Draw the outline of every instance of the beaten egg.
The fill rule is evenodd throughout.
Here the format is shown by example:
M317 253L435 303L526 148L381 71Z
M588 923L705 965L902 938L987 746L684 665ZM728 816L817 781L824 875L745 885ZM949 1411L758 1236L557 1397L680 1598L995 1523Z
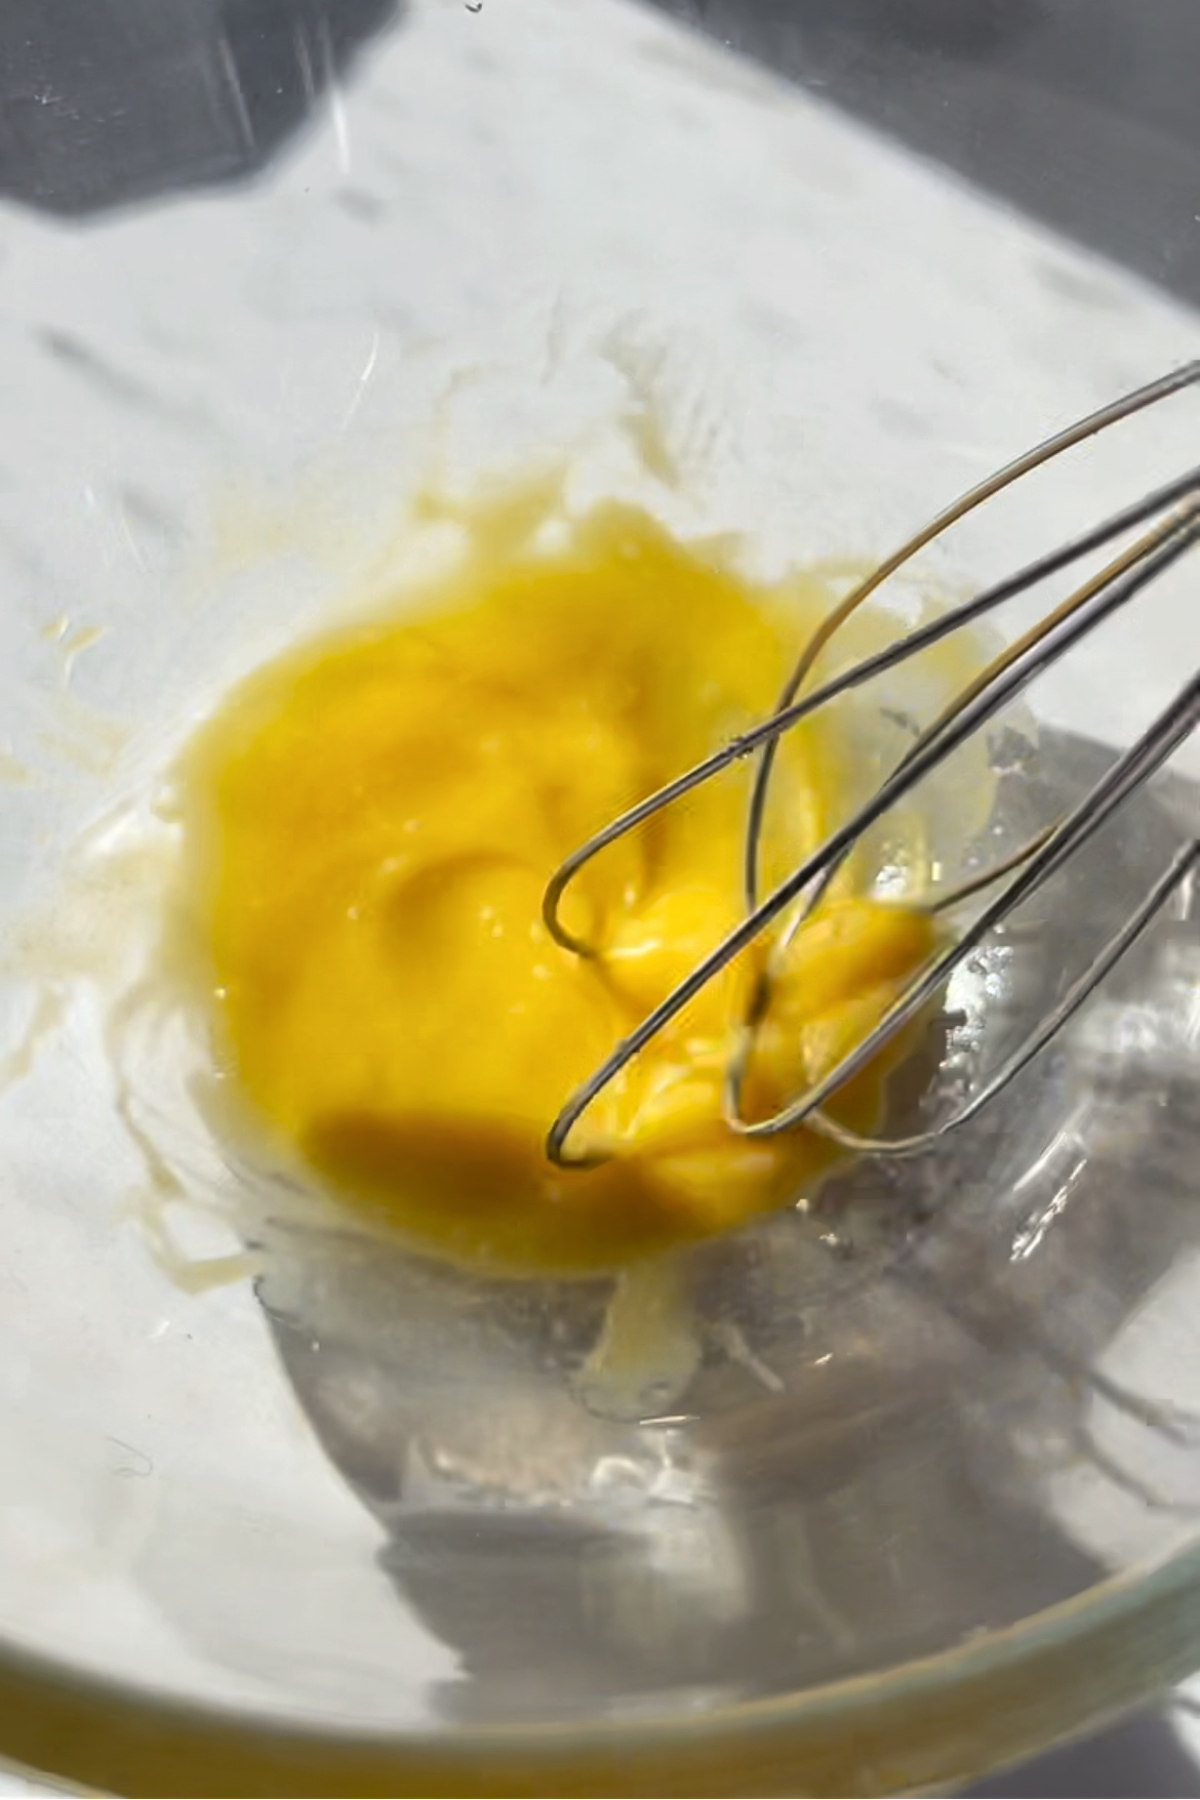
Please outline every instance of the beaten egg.
M178 776L188 961L211 1024L212 1053L242 1125L281 1162L360 1215L473 1265L515 1270L596 1271L727 1229L810 1192L837 1152L808 1129L756 1140L737 1135L722 1118L722 1078L766 942L709 985L601 1095L576 1129L571 1149L597 1158L590 1168L555 1167L544 1154L547 1128L570 1092L741 916L741 845L750 770L740 763L589 863L569 892L563 922L596 951L584 958L554 943L540 915L546 881L565 856L612 817L766 713L818 614L812 601L746 579L713 547L682 545L640 511L609 503L574 525L554 544L464 560L461 570L418 601L304 642L257 670L223 701L186 751ZM756 1114L767 1113L829 1070L874 1024L933 948L933 925L920 907L872 898L871 871L852 861L787 951L747 1092ZM763 873L780 877L847 812L846 747L823 714L787 735L778 760ZM859 1131L877 1125L890 1053L840 1090L830 1110Z

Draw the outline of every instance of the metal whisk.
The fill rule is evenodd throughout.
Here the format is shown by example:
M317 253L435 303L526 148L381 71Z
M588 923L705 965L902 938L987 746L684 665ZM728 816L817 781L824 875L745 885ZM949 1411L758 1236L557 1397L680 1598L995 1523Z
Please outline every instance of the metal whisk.
M898 1141L864 1137L843 1128L821 1108L941 991L953 972L1019 905L1037 891L1172 754L1200 722L1200 674L1192 676L1151 726L1071 811L1017 853L934 903L940 913L1003 881L1000 893L916 975L872 1031L821 1080L767 1119L747 1120L741 1112L742 1086L757 1030L769 1006L772 968L864 833L1032 681L1154 581L1200 540L1200 466L806 694L803 690L822 652L854 612L910 559L962 518L1030 472L1089 438L1199 381L1198 360L1105 406L1011 462L946 508L843 598L806 645L771 716L631 808L583 844L556 870L543 899L544 922L558 944L582 957L597 953L560 922L563 893L586 863L662 809L743 758L759 755L747 816L744 857L745 917L630 1034L565 1104L547 1136L547 1155L559 1165L578 1165L592 1159L568 1153L568 1135L600 1093L698 993L781 917L794 909L756 986L724 1080L724 1112L731 1130L747 1137L766 1137L804 1125L856 1152L916 1153L975 1115L1040 1053L1137 940L1200 859L1200 839L1184 844L1132 914L1040 1022L957 1112L928 1131ZM781 735L821 708L1139 527L1139 535L986 667L922 733L870 800L764 898L759 895L760 842L776 751Z

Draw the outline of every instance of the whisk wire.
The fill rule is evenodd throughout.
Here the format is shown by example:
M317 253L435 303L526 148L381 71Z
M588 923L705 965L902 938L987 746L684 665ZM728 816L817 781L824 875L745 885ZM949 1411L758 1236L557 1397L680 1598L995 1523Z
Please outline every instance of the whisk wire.
M986 589L830 679L815 691L791 702L617 816L563 861L548 883L543 899L543 919L550 936L563 948L585 958L595 957L597 948L569 931L561 921L561 904L566 891L587 863L659 812L802 722L836 699L886 673L981 618L1189 497L1200 496L1200 471L1198 467L1062 547L1026 565L1014 575ZM1197 362L1195 379L1200 381L1200 366Z
M1054 1007L956 1113L929 1130L903 1139L881 1139L853 1133L819 1111L826 1100L871 1061L881 1047L929 1006L951 976L1028 896L1047 882L1103 826L1121 804L1159 768L1200 723L1200 679L1191 680L1163 715L1044 840L1010 885L953 944L947 947L890 1007L872 1033L806 1093L766 1121L744 1122L730 1106L736 1061L727 1078L726 1117L732 1128L746 1137L770 1136L805 1124L850 1150L903 1155L919 1153L975 1116L1045 1048L1148 927L1200 859L1200 839L1184 844L1132 915L1106 943Z
M924 747L937 741L951 723L1005 672L1050 636L1056 626L1073 615L1125 573L1136 568L1157 547L1170 541L1189 514L1182 507L1160 526L1137 541L997 655L954 698L922 732L897 766L902 771ZM774 945L772 963L781 963L798 930L820 903L850 852L846 852L829 866L798 906ZM994 870L972 880L939 901L937 911L949 911L970 891L976 891L1025 861L1048 835L1041 832Z
M750 1123L741 1116L742 1088L760 1026L769 1011L770 971L837 871L841 858L826 870L780 938L739 1035L723 1086L726 1123L744 1136L769 1136L805 1123L848 1148L913 1152L976 1113L1046 1045L1140 932L1119 936L1123 948L1100 970L1100 957L1082 981L1077 1000L1051 1014L1052 1026L1030 1035L1028 1054L1017 1053L968 1108L936 1131L905 1140L868 1139L851 1133L819 1112L823 1100L857 1073L870 1057L844 1057L822 1083L766 1120ZM924 732L897 768L900 773L918 753L939 740L953 722L1007 670L1030 661L1033 676L1076 641L1070 633L1059 649L1049 645L1041 661L1038 648L1089 604L1096 610L1082 628L1091 631L1110 611L1125 603L1200 537L1200 513L1189 507L1135 544L994 659ZM949 952L944 952L883 1016L868 1039L871 1056L917 1015L990 931L1035 887L1048 879L1112 811L1105 798L1124 765L1142 748L1142 741L1069 816L1041 832L1005 860L947 895L935 910L944 911L1028 864L1027 874L1011 885ZM1173 707L1151 729L1171 726L1176 714ZM1191 728L1189 724L1170 744L1169 755ZM1090 829L1082 837L1076 828L1084 821ZM1134 782L1146 779L1149 764Z
M806 644L776 704L776 715L794 700L828 644L847 621L878 589L923 549L964 518L1029 473L1116 424L1200 381L1200 361L1191 362L1091 413L1006 464L954 501L889 557L845 597ZM769 738L763 750L750 798L744 853L744 881L747 910L752 912L757 897L759 851L769 788L779 740Z
M1098 411L1017 459L953 504L846 597L806 645L776 713L624 813L565 860L547 887L542 910L555 941L583 956L597 952L566 929L559 916L565 889L589 860L661 809L743 757L762 750L748 816L745 875L757 890L757 848L778 736L830 702L1165 511L1168 516L1079 587L990 664L919 737L868 803L827 837L772 893L748 906L747 915L612 1052L567 1101L548 1133L547 1154L556 1164L573 1165L596 1159L569 1153L567 1139L586 1110L611 1081L699 992L799 900L800 910L781 939L785 944L860 838L932 770L986 724L1033 680L1200 542L1200 469L1193 470L1087 532L803 696L798 692L836 631L885 580L941 532L1024 474L1103 429L1200 380L1198 360ZM1012 855L933 904L941 912L1019 871L967 931L933 959L893 1004L875 1029L817 1084L767 1120L747 1121L740 1116L741 1089L756 1031L769 1005L769 971L757 986L725 1080L725 1105L729 1125L745 1136L770 1136L805 1123L852 1149L913 1153L973 1116L1045 1047L1139 936L1200 859L1200 842L1184 847L1141 904L1054 1008L953 1118L908 1140L880 1140L853 1135L821 1112L824 1101L870 1062L882 1045L929 1004L964 959L1099 829L1119 804L1174 752L1200 721L1200 681L1197 677L1075 809Z

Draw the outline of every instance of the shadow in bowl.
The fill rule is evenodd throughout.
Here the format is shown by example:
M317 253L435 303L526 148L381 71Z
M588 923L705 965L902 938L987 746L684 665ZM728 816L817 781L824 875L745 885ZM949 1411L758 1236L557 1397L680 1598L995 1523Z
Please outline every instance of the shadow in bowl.
M63 0L48 8L39 0L11 0L0 12L0 192L47 213L78 216L252 175L276 155L346 74L363 43L402 16L403 0Z

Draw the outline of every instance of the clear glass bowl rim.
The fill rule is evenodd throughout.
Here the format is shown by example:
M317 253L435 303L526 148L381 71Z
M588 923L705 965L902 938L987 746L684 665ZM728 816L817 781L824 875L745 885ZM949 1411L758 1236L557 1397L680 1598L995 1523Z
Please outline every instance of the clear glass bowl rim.
M96 1677L0 1643L0 1754L16 1766L100 1792L134 1795L646 1795L857 1795L932 1791L1013 1762L1161 1694L1200 1663L1200 1545L1141 1575L1114 1577L1075 1599L935 1656L796 1694L693 1714L546 1727L397 1734L355 1731L215 1707Z

